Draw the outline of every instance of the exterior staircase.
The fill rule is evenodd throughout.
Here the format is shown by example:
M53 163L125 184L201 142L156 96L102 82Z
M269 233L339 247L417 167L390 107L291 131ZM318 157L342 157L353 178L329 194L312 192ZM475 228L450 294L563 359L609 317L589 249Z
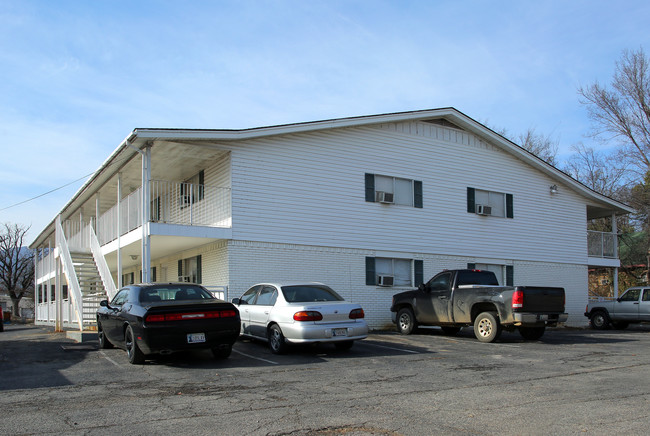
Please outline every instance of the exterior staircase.
M72 252L71 255L74 268L82 292L83 308L83 320L84 328L91 328L96 327L96 311L99 307L99 302L107 297L107 293L96 265L91 253L76 252Z

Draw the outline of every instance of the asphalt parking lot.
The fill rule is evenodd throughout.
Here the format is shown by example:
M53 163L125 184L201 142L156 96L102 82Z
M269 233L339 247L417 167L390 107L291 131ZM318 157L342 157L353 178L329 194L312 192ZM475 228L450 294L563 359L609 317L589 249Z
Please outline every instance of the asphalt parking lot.
M434 327L406 337L390 332L374 333L347 352L336 351L333 346L324 345L296 348L282 356L272 355L264 343L239 340L229 360L213 360L209 352L175 354L138 366L130 365L123 350L99 350L94 342L76 343L46 328L10 324L0 336L0 434L72 434L76 435L133 434L312 435L403 435L448 434L474 435L497 434L647 434L650 421L650 327L642 326L623 331L552 329L540 341L524 342L518 334L504 333L498 343L486 344L476 341L470 329L465 329L456 337L447 337Z

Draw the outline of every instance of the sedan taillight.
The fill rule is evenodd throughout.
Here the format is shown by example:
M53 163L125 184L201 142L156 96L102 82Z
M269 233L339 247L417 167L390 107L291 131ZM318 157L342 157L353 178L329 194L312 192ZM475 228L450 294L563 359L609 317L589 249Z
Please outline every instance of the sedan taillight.
M361 319L365 317L365 313L364 313L363 309L359 308L360 309L355 309L350 312L349 317L351 319Z
M321 321L323 318L322 314L316 311L299 311L301 312L297 312L293 315L293 319L296 321Z
M154 322L177 321L203 319L220 318L228 318L236 316L236 311L232 310L218 310L216 311L193 312L183 313L153 314L150 314L145 317L145 322Z

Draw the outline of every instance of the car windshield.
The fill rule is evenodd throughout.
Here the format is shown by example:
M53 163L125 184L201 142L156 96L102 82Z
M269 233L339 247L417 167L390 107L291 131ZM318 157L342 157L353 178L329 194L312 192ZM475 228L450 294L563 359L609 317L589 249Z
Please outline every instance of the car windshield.
M213 299L214 297L207 291L201 287L183 285L179 286L167 285L166 286L147 288L142 289L140 293L140 302L149 302L168 301Z
M283 286L282 290L284 297L287 302L308 302L331 301L344 301L344 299L329 287L322 285L298 285L296 286Z

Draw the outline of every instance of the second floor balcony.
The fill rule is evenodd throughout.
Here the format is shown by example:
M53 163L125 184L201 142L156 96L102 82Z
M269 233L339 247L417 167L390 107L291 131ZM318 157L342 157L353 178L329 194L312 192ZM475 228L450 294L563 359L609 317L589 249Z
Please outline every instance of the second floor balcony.
M617 234L610 232L593 231L589 230L587 235L588 241L588 256L594 258L599 258L616 259L618 258L616 238Z
M157 180L152 180L150 184L149 222L194 226L202 226L230 228L232 223L231 214L231 189L201 184L182 183ZM114 206L99 217L97 236L102 246L118 238L118 232L123 235L141 226L143 214L142 189L138 188L120 202L118 215L118 205Z

